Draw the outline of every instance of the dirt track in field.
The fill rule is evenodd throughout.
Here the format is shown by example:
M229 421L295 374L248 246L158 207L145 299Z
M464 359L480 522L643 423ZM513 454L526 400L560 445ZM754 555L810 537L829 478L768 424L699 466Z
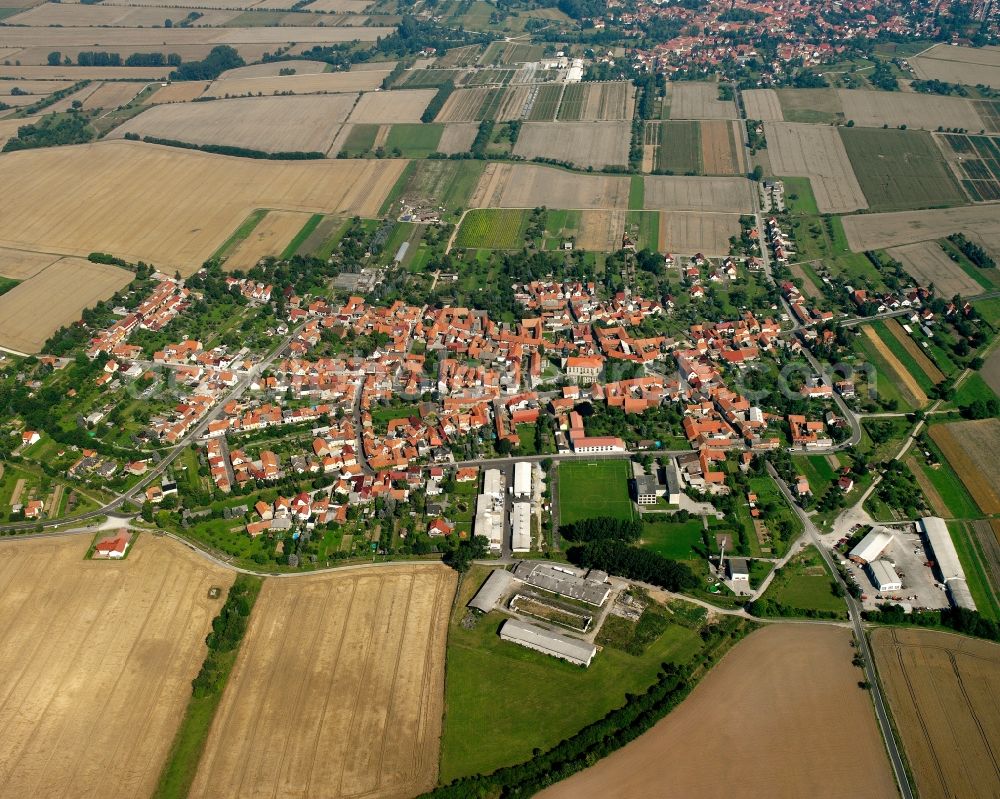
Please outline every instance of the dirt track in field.
M450 608L456 585L455 572L437 564L338 571L313 577L267 580L258 599L238 660L215 718L190 797L218 799L266 796L336 799L340 797L409 798L433 787L436 781L443 707L445 645Z
M0 543L0 668L5 677L0 696L0 798L21 799L28 797L100 797L104 799L130 799L152 795L206 650L204 639L224 599L208 600L209 587L218 586L224 596L233 574L208 563L177 542L143 533L124 562L83 560L90 540L84 537Z

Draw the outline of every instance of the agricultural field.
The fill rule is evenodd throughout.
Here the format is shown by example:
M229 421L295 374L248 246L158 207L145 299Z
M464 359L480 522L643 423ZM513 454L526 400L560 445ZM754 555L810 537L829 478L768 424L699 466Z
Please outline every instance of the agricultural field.
M444 125L442 134L437 146L438 151L449 155L468 151L472 145L478 132L478 126L473 123L454 123Z
M659 228L660 239L658 248L661 252L688 255L699 253L709 256L723 256L729 254L729 238L734 235L738 236L740 231L738 214L728 214L689 212L661 212L661 220Z
M600 121L631 120L634 103L634 87L629 82L587 82L568 84L564 87L558 109L558 120L563 121Z
M670 103L670 119L739 119L734 101L718 100L718 85L714 83L685 81L669 82L667 93Z
M102 84L83 101L83 110L91 110L100 108L107 109L114 109L131 101L143 88L143 84L124 82L108 82Z
M475 65L483 51L482 45L467 45L449 50L439 57L433 65L438 68L448 68L467 67Z
M1000 793L1000 779L995 768L983 766L995 762L1000 734L1000 722L995 697L1000 688L1000 646L994 643L936 631L905 628L876 629L871 637L876 665L919 792L921 797L956 796L985 799Z
M414 162L400 193L401 201L414 206L441 206L447 209L454 210L466 204L483 170L483 162L472 160L454 160L433 159Z
M803 123L826 124L844 121L845 117L840 98L835 89L819 88L817 89L780 89L776 90L784 121L795 123Z
M754 119L766 122L780 122L784 120L780 99L776 91L772 89L746 89L741 91L741 95L748 119Z
M544 84L533 88L535 95L528 118L531 121L554 121L564 87L563 84Z
M194 81L190 82L179 82L161 86L144 102L149 105L155 105L171 103L180 103L189 102L202 95L210 84L202 81Z
M172 69L168 67L94 67L23 65L6 64L0 62L0 79L63 80L73 83L80 80L164 80ZM0 54L5 52L0 48Z
M898 390L902 398L910 407L919 408L927 404L928 398L920 383L899 360L887 341L881 337L873 325L862 325L861 329L864 342L863 351L874 355L873 361L881 377L888 378L894 388ZM887 390L882 380L879 386L880 393Z
M634 515L633 504L630 498L628 484L631 474L629 461L623 460L576 461L563 461L559 466L558 482L559 524L567 525L583 519L599 517L611 517L630 520Z
M621 247L625 226L627 211L623 210L606 211L602 210L585 210L580 212L580 227L576 234L576 247L582 250L604 252L616 251Z
M855 799L882 799L896 794L896 787L867 693L856 686L862 673L851 664L851 636L848 630L833 627L775 624L756 631L739 643L696 687L689 697L648 732L595 765L539 793L540 799L574 799L585 796L627 796L631 799L724 799L738 782L742 796L809 796L818 799L838 799L844 795L844 780L827 778L830 763L852 763L849 794Z
M5 24L33 26L84 27L161 27L167 18L178 22L187 16L189 10L176 7L146 7L70 4L45 2L35 7L5 19ZM240 13L235 10L215 11L205 8L196 22L199 27L216 27L224 25L237 17Z
M971 200L978 202L1000 199L1000 139L986 136L971 136L960 134L935 134L936 139L952 168L956 173Z
M328 152L340 127L350 112L356 95L333 95L315 97L260 97L193 103L175 103L158 105L125 122L110 134L110 138L122 138L127 134L201 144L226 145L273 152Z
M396 87L415 88L436 88L450 81L458 83L462 72L458 70L430 69L409 69L402 80L395 83Z
M652 135L647 137L654 148L653 168L659 171L667 171L677 174L701 174L704 169L702 156L700 126L697 121L668 121L648 124L647 129Z
M243 241L239 243L225 261L225 268L230 271L240 270L247 271L254 267L263 258L269 256L278 257L310 218L309 212L289 211L269 211Z
M843 142L836 128L828 126L788 123L766 123L765 127L771 170L777 176L803 176L809 178L819 211L825 213L839 213L867 208L868 204L856 177Z
M950 46L946 44L937 44L916 57L909 59L909 64L920 78L974 86L980 84L991 86L1000 86L1000 47L983 47L979 48Z
M995 206L969 206L971 207L848 216L843 218L843 225L851 250L857 252L894 247L917 242L940 239L957 232L961 232L991 250L994 255L1000 255L1000 221L997 217Z
M501 250L517 250L524 246L524 239L528 221L528 212L517 209L506 210L492 209L472 209L466 213L459 228L455 241L455 247Z
M869 130L841 127L839 130L852 165L871 210L886 211L960 204L965 203L965 195L946 164L930 133L910 130Z
M945 253L940 244L934 241L928 241L892 248L887 251L890 256L902 263L907 272L922 286L934 285L935 292L939 297L950 299L958 293L965 297L974 296L982 292L982 287Z
M125 562L84 560L90 536L0 543L0 604L4 620L0 661L8 685L0 704L2 793L6 796L101 796L110 799L153 795L160 772L191 693L191 683L206 654L205 638L234 574L206 561L176 542L147 533L137 538ZM211 587L220 588L223 597L209 599Z
M267 579L257 600L250 625L213 723L190 793L190 797L243 797L249 790L260 795L409 797L434 787L437 776L443 705L445 648L449 613L456 586L455 572L437 564L345 570L293 580Z
M521 118L529 102L533 87L517 86L518 87L497 88L481 87L455 90L448 98L435 119L436 122L470 122L486 120L509 121Z
M752 208L751 183L743 178L709 178L678 176L653 176L644 177L644 208L670 211L695 211L725 213L750 213Z
M50 254L3 248L0 248L0 276L20 281L32 277L47 267L59 260L59 256Z
M944 381L945 376L913 338L903 328L899 321L894 318L877 321L874 326L878 331L881 338L887 342L909 373L913 374L921 385L926 389L928 384L936 385Z
M144 260L169 273L193 274L255 207L374 216L406 166L406 161L273 161L242 159L124 141L111 141L87 145L15 152L0 157L0 184L6 187L0 198L0 247L83 255L100 250L133 262ZM115 202L94 202L95 196L115 196ZM51 225L51 218L63 220L59 225Z
M0 296L0 346L18 352L32 354L39 352L47 339L59 328L79 320L82 310L110 297L133 280L132 273L114 266L92 263L84 259L71 257L60 259Z
M471 207L490 208L532 208L544 205L550 208L593 209L627 209L630 184L628 177L605 175L583 175L545 166L525 164L488 163L469 203Z
M309 73L280 76L272 76L221 78L212 82L202 96L215 98L283 94L303 94L350 93L350 101L353 105L354 95L359 92L369 92L378 89L388 73L375 71Z
M295 75L317 74L325 72L327 65L321 61L298 59L293 59L285 61L274 61L244 66L231 69L224 72L219 76L219 80L223 80L274 77L279 77L282 70L294 70ZM385 67L391 69L390 64Z
M998 463L995 454L1000 448L1000 419L984 419L930 425L929 430L930 436L962 481L981 510L988 514L1000 513L1000 475L997 471Z
M660 232L662 212L648 211L628 211L627 216L627 223L630 234L640 250L645 249L656 250L660 249Z
M479 59L480 65L504 65L537 61L543 57L544 48L539 45L526 44L513 42L492 42Z
M741 146L738 140L733 137L734 127L730 121L718 120L709 120L700 123L700 142L704 172L709 175L726 175L741 174L744 170L740 169L741 160L739 152Z
M570 162L579 167L592 167L597 170L609 165L625 166L628 161L630 126L629 122L579 123L538 123L526 122L522 127L513 151L514 155L528 159L541 157Z
M916 93L839 89L837 93L843 109L844 118L859 127L882 128L884 124L894 129L904 125L912 129L935 130L940 127L949 128L961 128L978 131L985 127L972 102L963 98L938 96Z
M363 94L349 117L350 123L375 124L400 123L418 123L424 110L436 92L432 90L417 89L380 92L370 92Z

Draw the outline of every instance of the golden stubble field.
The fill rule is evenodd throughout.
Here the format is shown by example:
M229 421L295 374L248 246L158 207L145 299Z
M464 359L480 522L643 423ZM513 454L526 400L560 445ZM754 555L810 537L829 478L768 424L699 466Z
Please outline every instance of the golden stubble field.
M930 630L884 628L873 631L872 642L877 666L921 799L985 799L1000 795L1000 710L996 698L1000 693L1000 646L993 643Z
M405 167L406 160L272 161L235 158L127 141L111 141L87 145L17 152L0 158L0 246L81 256L100 250L131 261L144 260L169 273L193 274L255 208L374 216Z
M528 122L523 124L513 151L515 155L528 159L539 157L552 158L570 162L579 167L592 167L597 170L610 165L624 166L628 161L630 122Z
M784 118L779 97L776 91L772 89L743 89L741 94L748 118L763 121L783 121Z
M260 94L269 95L288 93L297 94L338 93L352 93L377 90L388 72L370 70L357 72L334 72L308 73L277 76L258 76L223 78L213 81L204 94L205 97L235 97Z
M837 89L846 120L852 120L860 127L884 127L896 128L901 125L935 131L938 127L951 128L963 128L977 132L984 128L984 124L971 101L964 98L939 96L917 93L871 91L867 90Z
M941 246L935 241L926 241L890 249L888 254L902 263L907 272L921 285L928 286L933 282L936 294L940 297L949 299L960 293L964 297L975 296L983 291L982 287L945 253Z
M204 639L234 576L200 558L179 543L143 533L125 562L84 561L89 536L0 543L0 665L5 681L0 697L0 797L100 797L104 799L128 799L151 796L191 693L191 682L201 666L206 650ZM210 587L223 589L219 599L207 599Z
M660 212L660 251L675 254L693 255L699 253L709 256L721 256L729 254L729 238L740 233L739 215L690 212Z
M261 220L244 241L240 243L226 259L224 267L228 270L250 270L264 257L279 255L310 218L310 214L303 212L271 211Z
M852 665L851 631L833 626L774 624L758 630L736 645L694 690L686 700L648 732L590 768L538 794L545 799L580 799L584 797L628 797L634 799L728 799L733 796L795 799L806 796L816 799L884 799L898 795L868 694L857 686L862 672Z
M239 797L413 797L436 783L443 708L445 650L448 617L456 586L456 573L438 564L416 565L347 569L317 576L267 579L257 601L250 626L216 717L190 794L193 799Z
M723 213L751 213L752 207L751 182L741 177L706 177L653 175L644 177L645 194L644 207L648 209L671 211L675 210Z
M975 241L992 250L995 256L1000 256L1000 204L984 204L956 208L855 215L844 217L843 222L850 249L855 252L887 248L917 242L942 238L957 232L962 232Z

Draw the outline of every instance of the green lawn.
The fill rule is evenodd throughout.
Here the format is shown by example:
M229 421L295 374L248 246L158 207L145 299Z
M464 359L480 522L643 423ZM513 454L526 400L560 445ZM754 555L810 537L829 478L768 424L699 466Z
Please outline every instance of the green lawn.
M996 397L995 393L986 383L978 372L973 372L965 379L956 391L951 404L955 407L962 407L968 405L977 400L985 401Z
M654 523L645 523L643 527L641 547L655 551L668 558L680 560L704 558L703 525L700 517L684 522L658 521Z
M449 632L447 653L446 704L441 750L440 783L446 783L460 776L486 772L531 758L533 748L545 750L624 703L626 692L638 693L652 683L662 661L687 662L699 649L700 638L693 628L673 624L638 657L607 646L598 653L587 670L499 639L497 631L504 617L494 612L478 619L474 629L464 629L460 623L466 613L465 605L487 576L486 567L476 567L463 577Z
M629 201L629 210L642 210L644 207L644 184L642 176L633 175L630 182Z
M785 186L785 193L786 207L789 213L799 215L818 216L819 211L811 185L810 179L806 177L779 177Z
M846 605L844 599L837 597L832 590L832 578L823 563L819 552L810 545L801 553L795 556L775 577L764 598L773 600L788 608L804 611L813 610L834 612L846 617Z
M564 525L588 518L605 517L628 519L633 518L633 508L629 493L628 481L631 477L630 464L627 460L603 460L599 461L565 461L559 464L558 484L559 492L559 522Z

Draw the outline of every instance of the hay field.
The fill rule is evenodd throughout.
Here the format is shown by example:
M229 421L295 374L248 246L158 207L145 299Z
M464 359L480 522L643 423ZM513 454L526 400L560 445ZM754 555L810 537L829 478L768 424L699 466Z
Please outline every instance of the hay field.
M748 797L811 797L815 799L885 799L898 794L867 692L856 687L861 672L852 665L851 632L831 626L774 624L754 632L735 646L699 683L689 697L648 732L590 768L538 794L539 799L573 799L602 796L635 799L728 799L738 784L738 795ZM838 766L850 763L850 772Z
M351 114L349 121L354 124L418 123L424 110L436 93L434 89L424 90L417 89L367 93L363 94Z
M478 132L478 125L474 123L453 123L444 125L444 130L437 146L438 151L449 155L456 153L468 151L473 143Z
M946 254L939 244L933 241L928 241L892 248L888 252L892 257L901 262L908 273L923 286L934 284L936 295L950 300L956 293L966 297L974 296L982 292L982 287Z
M842 220L851 250L855 252L886 248L942 238L956 232L962 232L992 251L995 256L1000 255L1000 205L982 205L969 207L847 216Z
M938 44L916 57L910 58L909 63L919 77L925 79L934 79L946 82L970 85L983 84L994 87L1000 87L1000 47L989 47L975 48Z
M736 142L733 137L733 127L730 121L724 120L710 120L699 123L702 158L705 173L711 175L728 175L740 173L739 165L740 161Z
M162 86L155 91L144 103L149 105L153 105L182 102L189 102L202 95L210 84L203 81L196 81L192 82L177 82Z
M456 585L455 573L437 564L346 570L291 580L267 579L259 596L246 637L219 708L190 795L194 799L256 796L339 797L410 797L432 788L436 782L443 707L444 669L448 616Z
M566 209L627 210L630 181L628 177L605 175L584 175L538 165L489 163L481 176L468 207L481 208L532 208L543 205L552 208Z
M7 187L0 195L0 246L82 255L101 250L132 261L144 260L169 273L193 274L254 208L265 208L374 216L406 165L404 160L368 161L267 161L228 157L126 141L111 142L9 153L0 158L0 185Z
M267 77L279 77L282 69L294 69L296 75L324 73L326 66L325 62L301 59L293 59L282 61L274 61L234 68L224 72L219 76L219 80L224 80Z
M723 101L718 99L718 87L715 83L681 81L668 83L668 96L671 100L670 109L670 119L738 119L739 115L733 101Z
M936 631L913 629L881 628L871 633L875 661L921 797L962 797L966 799L986 799L1000 794L1000 771L996 765L1000 752L1000 715L996 701L1000 686L1000 646L994 643Z
M625 229L626 215L626 210L616 210L614 211L582 211L578 231L576 237L576 247L583 250L608 252L620 249Z
M351 111L356 95L326 95L315 97L258 97L194 103L163 104L152 107L118 127L110 134L110 138L122 138L128 133L200 144L230 145L272 152L326 152L332 144L340 126Z
M986 419L930 425L929 430L930 434L983 512L989 514L1000 513L1000 461L995 457L1000 448L1000 419Z
M130 282L133 276L131 272L116 267L93 263L80 258L62 258L0 296L0 346L18 352L33 354L39 352L47 339L60 327L78 320L83 309L111 296Z
M924 351L902 327L897 319L893 318L883 320L884 326L889 333L898 342L914 361L921 370L935 385L944 381L945 376Z
M4 248L0 248L0 276L18 280L24 280L33 276L60 259L60 256L51 254Z
M892 379L893 385L897 387L905 400L913 407L920 408L927 404L928 397L917 381L895 355L886 343L871 325L862 325L861 331L874 349L886 364L889 372L886 376Z
M302 228L312 215L307 212L283 211L270 211L264 217L226 259L224 267L228 270L250 270L265 256L278 256Z
M772 89L748 89L740 91L748 119L766 121L775 121L779 122L784 120L780 99L776 91Z
M941 126L948 128L955 127L978 131L986 127L971 102L965 98L947 97L915 93L850 90L837 90L846 120L853 120L858 127L881 127L886 124L892 129L904 124L911 128L934 130Z
M232 573L208 563L177 542L144 533L123 563L83 560L89 536L2 543L0 547L0 661L5 679L0 708L0 795L7 797L99 796L103 799L122 799L152 795L206 651L204 639L232 581ZM222 588L223 598L207 599L210 587Z
M166 18L178 23L188 15L189 9L166 5L161 7L143 7L74 4L46 2L31 9L6 19L5 24L16 25L78 27L86 26L99 27L144 27L163 26ZM193 24L198 27L215 27L223 25L238 16L238 11L201 8L198 12L202 14Z
M627 165L630 136L630 123L622 121L597 123L587 122L572 123L562 122L528 122L523 124L513 151L514 155L529 159L537 157L552 158L570 162L580 167L591 167L598 169L611 165Z
M837 213L867 208L868 204L856 177L841 137L835 127L792 123L770 122L764 125L772 171L778 176L803 176L809 178L820 212Z
M653 175L644 178L645 190L644 208L656 210L683 210L728 213L752 213L751 183L743 178L698 177Z
M139 83L119 82L108 82L102 84L83 101L83 110L91 110L97 108L114 109L130 102L143 89L143 84Z
M386 73L374 71L364 72L344 72L310 73L270 77L266 76L220 79L213 81L204 93L204 97L234 97L259 94L270 95L286 93L305 94L372 91L379 88Z
M729 238L740 233L739 214L702 213L694 212L661 212L659 251L668 253L690 255L701 253L707 256L723 256L729 253Z

